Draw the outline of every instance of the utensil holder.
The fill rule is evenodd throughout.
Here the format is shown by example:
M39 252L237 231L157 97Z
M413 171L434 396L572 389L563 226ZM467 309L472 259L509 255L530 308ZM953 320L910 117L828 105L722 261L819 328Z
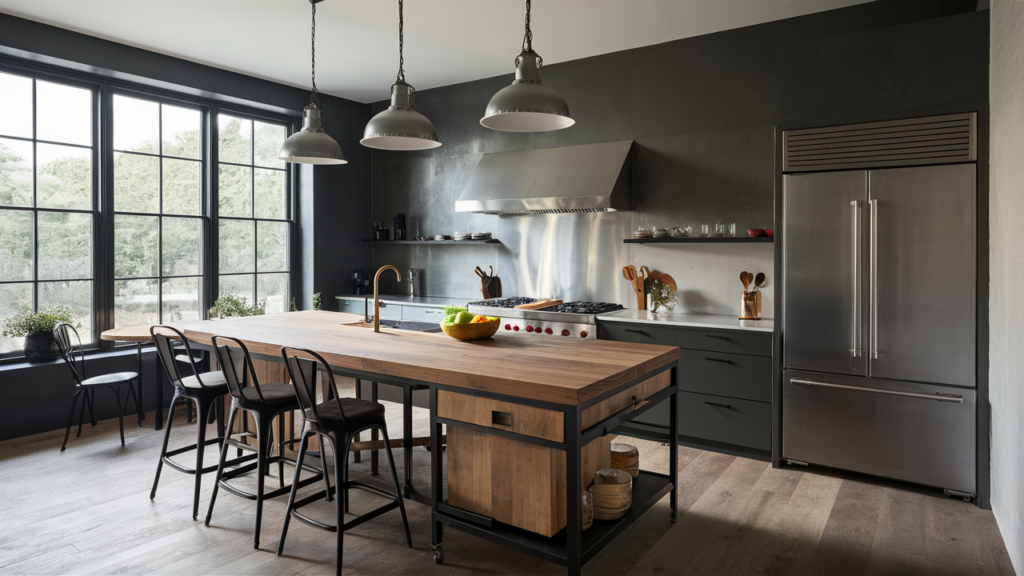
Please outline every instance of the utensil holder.
M741 294L741 305L739 319L744 320L761 320L761 296L760 291L743 291Z

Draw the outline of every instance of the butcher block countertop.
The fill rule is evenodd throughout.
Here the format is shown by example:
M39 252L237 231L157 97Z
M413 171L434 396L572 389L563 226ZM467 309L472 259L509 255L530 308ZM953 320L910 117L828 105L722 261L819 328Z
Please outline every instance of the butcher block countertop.
M383 328L377 334L370 328L343 325L363 320L359 315L322 311L301 311L262 316L195 322L182 326L185 336L196 343L210 344L212 335L235 337L243 341L252 353L279 356L282 345L310 349L320 354L333 366L395 377L473 389L517 397L568 405L578 405L631 380L679 359L677 347L595 340L579 340L498 335L488 340L462 342L441 333L429 333Z

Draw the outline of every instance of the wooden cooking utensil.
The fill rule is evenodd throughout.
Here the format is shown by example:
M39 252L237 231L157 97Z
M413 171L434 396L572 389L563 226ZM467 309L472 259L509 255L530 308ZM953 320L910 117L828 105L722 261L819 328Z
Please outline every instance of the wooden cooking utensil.
M765 275L762 271L762 273L758 273L754 280L755 290L759 290L761 286L765 280Z
M630 281L633 290L637 298L637 310L645 310L646 306L644 288L644 280L643 276L639 275L636 269L633 265L628 265L623 268L623 275L626 280ZM647 271L646 266L640 269Z
M543 299L545 300L540 300L530 303L517 306L514 308L525 310L534 310L541 309L557 305L564 302L560 299Z
M744 286L744 292L749 291L749 285L751 281L751 275L748 271L744 271L740 273L740 279Z

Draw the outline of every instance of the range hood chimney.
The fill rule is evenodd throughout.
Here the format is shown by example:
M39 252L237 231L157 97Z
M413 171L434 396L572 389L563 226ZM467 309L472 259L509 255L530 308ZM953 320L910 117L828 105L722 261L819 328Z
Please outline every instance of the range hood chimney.
M606 143L485 154L455 204L456 211L504 215L529 214L627 211L632 209L632 140Z

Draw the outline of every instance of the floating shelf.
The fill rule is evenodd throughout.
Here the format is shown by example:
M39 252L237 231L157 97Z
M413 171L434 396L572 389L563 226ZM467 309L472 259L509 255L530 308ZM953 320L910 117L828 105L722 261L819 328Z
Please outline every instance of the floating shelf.
M630 238L624 239L624 243L636 243L640 244L651 243L746 243L773 242L774 237L761 236L763 237L697 237L675 238Z
M386 244L421 244L425 245L430 244L436 245L441 244L499 244L500 240L492 238L484 240L434 240L426 240L422 241L418 240L382 240L364 239L363 242Z

